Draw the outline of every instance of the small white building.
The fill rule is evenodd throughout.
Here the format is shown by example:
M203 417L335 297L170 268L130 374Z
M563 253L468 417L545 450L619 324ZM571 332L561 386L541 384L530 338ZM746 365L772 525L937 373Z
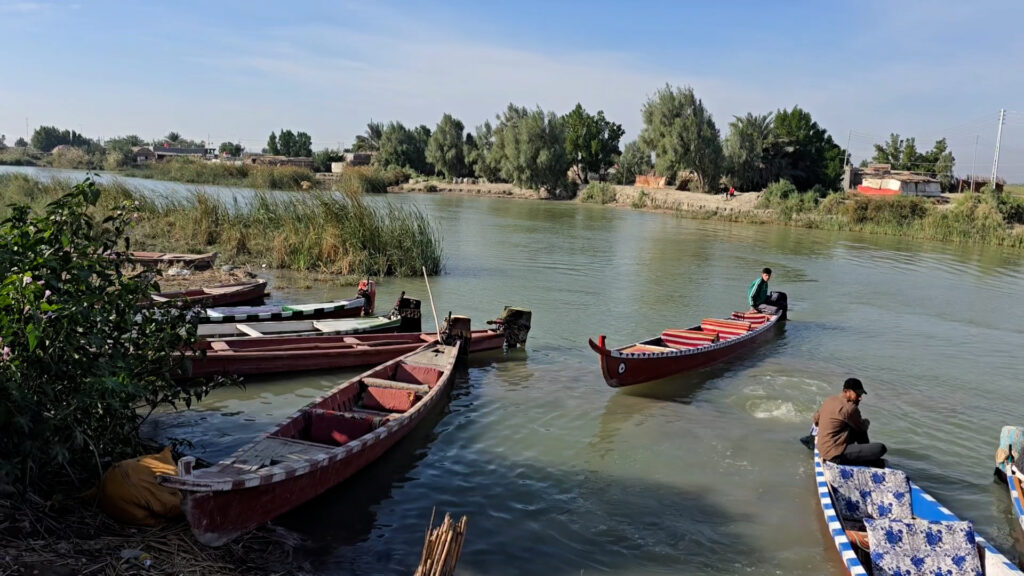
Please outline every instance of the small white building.
M857 186L857 191L867 195L893 195L935 197L940 196L942 191L941 184L938 180L927 176L905 172L894 171L886 173L873 173L867 172L863 174L861 184Z

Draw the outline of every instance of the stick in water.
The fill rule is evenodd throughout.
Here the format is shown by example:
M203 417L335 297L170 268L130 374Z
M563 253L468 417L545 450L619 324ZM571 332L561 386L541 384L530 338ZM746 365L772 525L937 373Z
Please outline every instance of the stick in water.
M436 313L436 309L433 301L426 270L424 265L422 269L426 285L428 292L428 296L430 300L431 307L435 322L435 326L437 333L437 338L439 343L441 342L441 338L438 319Z

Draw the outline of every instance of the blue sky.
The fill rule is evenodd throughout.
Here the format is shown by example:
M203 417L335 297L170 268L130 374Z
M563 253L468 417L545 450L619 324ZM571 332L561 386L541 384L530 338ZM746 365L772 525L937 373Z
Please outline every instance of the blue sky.
M509 102L565 112L578 102L623 124L631 140L641 128L640 108L648 96L665 84L691 85L711 110L724 136L732 116L801 105L844 146L859 160L891 132L915 137L923 149L945 135L955 150L958 173L970 172L977 135L978 173L990 173L999 108L1009 109L999 173L1013 181L1024 181L1024 3L1019 0L902 2L607 2L471 1L423 2L65 2L0 0L0 131L11 141L42 123L76 129L94 138L136 133L148 139L175 130L190 138L240 141L250 149L262 148L270 131L285 128L309 131L316 147L348 145L370 119L434 126L443 112L451 112L472 127L493 116Z

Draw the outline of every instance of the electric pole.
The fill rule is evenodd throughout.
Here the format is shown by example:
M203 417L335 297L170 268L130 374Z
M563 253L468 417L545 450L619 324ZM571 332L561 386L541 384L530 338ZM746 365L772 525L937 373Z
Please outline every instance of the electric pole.
M972 163L971 180L971 185L970 192L974 193L975 189L975 178L976 168L977 148L980 135L976 135L976 138Z
M996 186L998 166L1000 150L1001 137L1002 129L1005 117L1005 109L1001 109L1000 113L994 157L991 181L991 192L994 194L996 190Z

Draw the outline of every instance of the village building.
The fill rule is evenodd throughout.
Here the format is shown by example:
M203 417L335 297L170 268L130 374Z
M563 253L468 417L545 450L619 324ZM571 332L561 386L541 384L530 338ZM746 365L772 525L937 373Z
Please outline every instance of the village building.
M244 157L243 161L249 164L267 166L292 166L311 169L313 168L313 159L309 157L290 157L275 155L253 154Z
M156 155L150 147L146 146L137 146L132 148L132 161L136 164L143 164L157 160L156 159Z
M165 146L161 146L153 148L154 160L158 161L171 158L182 157L189 157L203 159L213 157L216 149L204 147L189 148Z
M929 176L905 171L897 171L891 170L888 164L869 165L865 170L851 170L849 175L845 178L851 187L855 184L857 192L867 195L899 195L906 196L939 197L942 192L942 185L938 180Z

